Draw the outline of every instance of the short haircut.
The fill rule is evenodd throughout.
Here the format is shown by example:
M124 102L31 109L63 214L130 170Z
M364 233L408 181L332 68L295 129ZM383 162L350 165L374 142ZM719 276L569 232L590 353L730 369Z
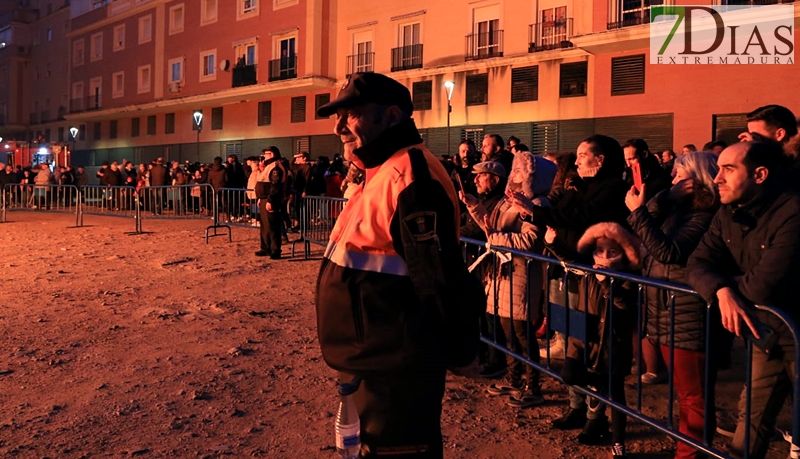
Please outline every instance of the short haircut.
M487 134L483 137L486 138L491 138L497 147L501 150L505 149L505 144L503 139L500 135L496 134Z
M518 138L514 136L510 136L508 139L508 141L509 145L512 141L516 143L517 144L521 143L519 138Z
M271 152L277 158L281 158L280 149L276 146L270 146L262 150L262 154L267 152Z
M770 172L770 176L778 176L787 165L787 157L784 153L783 148L781 143L768 139L764 139L757 141L749 142L749 147L744 157L743 162L749 174L759 167L764 167Z
M530 151L528 146L524 144L520 143L517 143L516 145L512 147L515 150L519 152L519 151L523 151L528 152Z
M693 144L687 144L682 147L682 148L686 148L693 152L696 151L697 151L697 147Z
M635 153L637 157L641 159L645 157L646 152L649 152L649 148L645 140L637 138L638 139L630 139L625 142L622 146L623 150L625 148L632 147L635 149Z
M589 145L590 151L596 155L602 155L604 158L602 170L607 171L612 175L622 174L625 169L625 163L623 149L618 141L605 135L596 134L582 140Z
M677 157L676 156L675 152L671 149L667 149L662 152L662 154L665 153L669 153L669 155L673 158Z
M471 150L475 150L476 147L474 141L470 139L465 139L460 142L459 146L462 145L466 144Z
M794 114L787 108L779 105L771 104L756 109L746 115L747 122L756 121L764 121L766 125L774 131L782 127L786 132L786 136L783 140L784 143L797 134L797 121Z

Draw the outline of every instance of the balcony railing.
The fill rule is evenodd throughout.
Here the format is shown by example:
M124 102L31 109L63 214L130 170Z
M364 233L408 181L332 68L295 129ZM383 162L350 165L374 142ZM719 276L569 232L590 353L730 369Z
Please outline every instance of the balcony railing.
M391 72L421 68L423 67L423 44L414 44L416 45L411 45L394 48L392 50L392 61Z
M355 73L366 72L374 72L374 60L375 52L370 52L368 53L364 53L347 56L346 63L347 72L346 76L349 76Z
M70 102L70 113L84 112L86 106L83 98L78 98L76 99L72 99Z
M86 110L98 110L102 108L101 97L98 93L97 95L88 96L87 101Z
M35 112L29 114L29 123L32 124L39 124L39 113Z
M232 77L232 87L238 87L258 84L257 83L257 68L255 64L250 65L246 65L233 68Z
M570 40L573 35L573 18L562 18L555 20L529 25L529 43L528 52L531 53L564 48L570 48L574 46Z
M269 77L268 81L276 81L297 78L297 64L298 60L297 56L291 56L289 57L282 57L282 58L269 61Z
M622 12L620 21L614 22L609 22L606 29L610 30L647 24L650 24L650 13L649 8L643 11Z
M503 30L497 30L490 32L470 34L466 36L466 49L465 56L466 60L476 60L503 56Z
M40 121L41 123L45 123L51 121L50 114L51 113L47 110L40 112Z

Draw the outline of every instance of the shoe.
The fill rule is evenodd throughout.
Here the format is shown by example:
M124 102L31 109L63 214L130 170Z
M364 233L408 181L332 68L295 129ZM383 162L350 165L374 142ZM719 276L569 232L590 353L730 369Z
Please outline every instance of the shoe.
M571 408L561 417L552 421L552 426L559 430L574 430L582 427L587 423L586 416L587 409L585 408Z
M270 255L271 254L267 251L263 250L258 250L260 251L255 252L255 256L262 257Z
M271 259L276 260L280 260L281 258L281 254L271 254L270 257Z
M506 403L509 406L516 408L526 408L534 406L542 405L545 401L538 386L526 386L522 391L517 394L513 394Z
M551 361L552 359L563 360L565 357L565 351L563 343L563 339L560 337L555 337L549 341L550 347L550 354L549 354ZM544 346L540 346L540 359L547 359L547 348Z
M523 389L525 384L522 380L515 380L511 378L506 378L506 381L502 383L494 383L487 387L487 393L492 396L507 395L519 394Z
M580 444L591 446L600 444L609 433L609 427L607 417L599 417L601 418L589 419L584 426L583 429L576 439Z
M497 378L503 376L506 372L506 367L484 366L479 373L480 378L489 378L487 379Z
M647 385L652 385L663 384L668 378L668 373L659 373L647 372L641 375L641 383Z
M627 456L625 446L623 443L615 443L612 447L612 459L623 459L627 458Z

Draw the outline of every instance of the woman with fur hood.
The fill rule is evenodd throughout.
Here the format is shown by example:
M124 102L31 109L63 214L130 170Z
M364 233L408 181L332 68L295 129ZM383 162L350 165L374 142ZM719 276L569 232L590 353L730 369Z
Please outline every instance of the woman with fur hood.
M485 281L488 298L487 312L492 320L499 321L510 349L527 356L535 362L539 361L538 343L533 335L542 318L541 307L544 275L543 264L535 262L528 263L526 259L501 253L496 253L483 259L481 266ZM523 221L508 197L503 197L490 214L476 199L464 199L473 221L479 223L485 232L490 245L537 253L542 253L541 231L531 223ZM546 195L551 188L557 169L554 164L529 152L519 152L514 158L506 189L507 193L514 192L524 194L527 198L535 200ZM486 390L493 395L511 395L507 404L513 407L522 408L541 404L544 400L541 394L538 373L531 367L509 356L507 360L510 371L503 384L493 384ZM498 261L493 264L494 256Z
M562 377L567 384L587 386L602 394L606 394L619 403L625 404L624 379L630 372L633 355L632 339L636 321L637 285L626 281L615 281L613 287L613 310L609 308L609 297L612 291L611 281L605 275L587 273L585 281L578 282L578 309L586 311L587 333L586 342L569 337ZM562 261L575 262L591 265L596 269L606 269L620 272L637 273L640 263L638 251L640 243L638 239L619 224L606 221L589 227L577 243L577 253L573 252L562 240L557 238L555 229L548 227L545 239L548 248ZM592 397L586 397L585 407L575 407L571 398L569 413L582 409L586 414L586 422L577 439L581 444L598 445L608 434L609 426L605 411L605 405ZM626 419L624 413L612 410L612 424L613 458L618 459L626 457L624 442ZM611 388L607 387L611 373ZM613 329L609 329L608 323L613 324Z
M647 252L643 265L643 275L649 278L684 284L688 259L697 247L708 228L719 206L714 180L718 171L717 156L709 152L693 152L676 158L674 167L672 187L659 193L646 204L644 197L646 189L639 192L632 188L626 197L626 204L632 212L627 221L640 238ZM656 345L665 362L669 365L669 347L674 341L674 360L673 377L680 404L679 432L703 442L704 424L708 423L708 432L712 437L715 430L713 390L709 393L711 412L706 414L704 392L706 351L705 347L706 303L702 298L677 293L673 301L668 298L668 291L646 286L644 293L647 340ZM700 458L705 455L683 442L677 443L676 459ZM709 387L713 388L716 375L712 368ZM672 323L674 311L674 328Z

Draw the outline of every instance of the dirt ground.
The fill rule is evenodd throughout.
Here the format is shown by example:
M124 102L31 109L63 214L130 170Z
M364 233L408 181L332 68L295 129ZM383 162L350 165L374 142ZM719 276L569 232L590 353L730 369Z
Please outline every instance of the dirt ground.
M335 458L333 423L337 404L335 375L323 362L317 345L313 293L319 260L267 260L255 257L257 230L235 227L231 244L224 238L202 239L207 221L143 221L146 234L130 235L135 225L131 218L85 217L85 227L74 228L74 216L11 211L8 223L0 224L2 286L0 293L0 458L250 458ZM547 405L518 412L484 393L485 381L449 375L442 422L448 458L582 458L611 457L607 448L582 447L572 440L576 432L552 431L548 425L566 406L566 391L551 379L543 378ZM629 451L632 457L667 458L673 455L674 442L631 421ZM719 396L723 423L730 425L741 384L723 373L721 379L731 379ZM664 417L667 386L646 389L643 406L646 413ZM770 458L786 457L786 442L775 442Z

